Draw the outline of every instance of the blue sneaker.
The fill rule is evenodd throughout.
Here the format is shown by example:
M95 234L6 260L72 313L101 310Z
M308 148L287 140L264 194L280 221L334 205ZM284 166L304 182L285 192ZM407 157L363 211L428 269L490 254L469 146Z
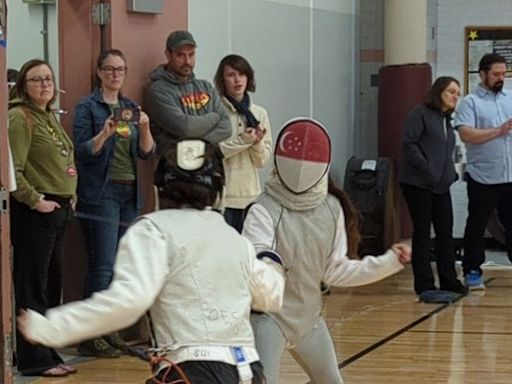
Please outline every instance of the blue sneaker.
M478 271L472 270L467 274L464 276L465 284L468 288L470 290L485 290L485 285L483 284L482 277Z

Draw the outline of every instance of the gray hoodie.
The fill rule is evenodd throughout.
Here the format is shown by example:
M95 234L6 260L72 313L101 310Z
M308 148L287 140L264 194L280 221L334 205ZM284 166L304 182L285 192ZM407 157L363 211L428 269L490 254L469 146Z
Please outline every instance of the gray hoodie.
M182 81L172 73L166 70L165 65L161 65L149 74L152 82L148 91L146 102L146 108L151 121L153 135L157 143L157 151L161 154L166 147L168 143L183 138L200 138L213 143L217 143L230 137L232 131L231 122L219 95L211 84L205 80L197 80L193 74L188 80Z

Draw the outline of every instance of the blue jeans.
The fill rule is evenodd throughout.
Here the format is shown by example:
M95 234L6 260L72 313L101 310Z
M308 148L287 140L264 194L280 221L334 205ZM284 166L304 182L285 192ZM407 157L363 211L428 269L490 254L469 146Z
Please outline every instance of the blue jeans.
M109 182L105 189L99 205L85 204L80 202L80 196L75 215L80 219L84 234L88 256L88 268L83 296L88 297L93 293L106 289L112 280L114 264L119 241L132 221L138 216L139 212L136 207L136 184L126 184Z

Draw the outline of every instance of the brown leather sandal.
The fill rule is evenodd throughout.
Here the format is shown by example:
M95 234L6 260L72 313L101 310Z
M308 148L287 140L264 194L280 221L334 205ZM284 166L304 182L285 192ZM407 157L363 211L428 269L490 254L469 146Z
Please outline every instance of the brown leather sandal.
M68 375L68 371L63 368L59 366L55 366L55 367L50 368L41 373L41 376L48 377L63 377Z
M70 365L64 364L60 364L56 367L64 369L69 374L75 374L77 373L77 369L74 367Z

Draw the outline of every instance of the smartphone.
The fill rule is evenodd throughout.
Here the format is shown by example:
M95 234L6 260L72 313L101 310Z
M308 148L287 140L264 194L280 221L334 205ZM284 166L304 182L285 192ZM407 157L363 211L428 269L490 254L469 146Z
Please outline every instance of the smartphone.
M114 120L117 121L122 121L127 122L138 123L140 119L140 109L138 108L122 107L116 107L113 112Z

